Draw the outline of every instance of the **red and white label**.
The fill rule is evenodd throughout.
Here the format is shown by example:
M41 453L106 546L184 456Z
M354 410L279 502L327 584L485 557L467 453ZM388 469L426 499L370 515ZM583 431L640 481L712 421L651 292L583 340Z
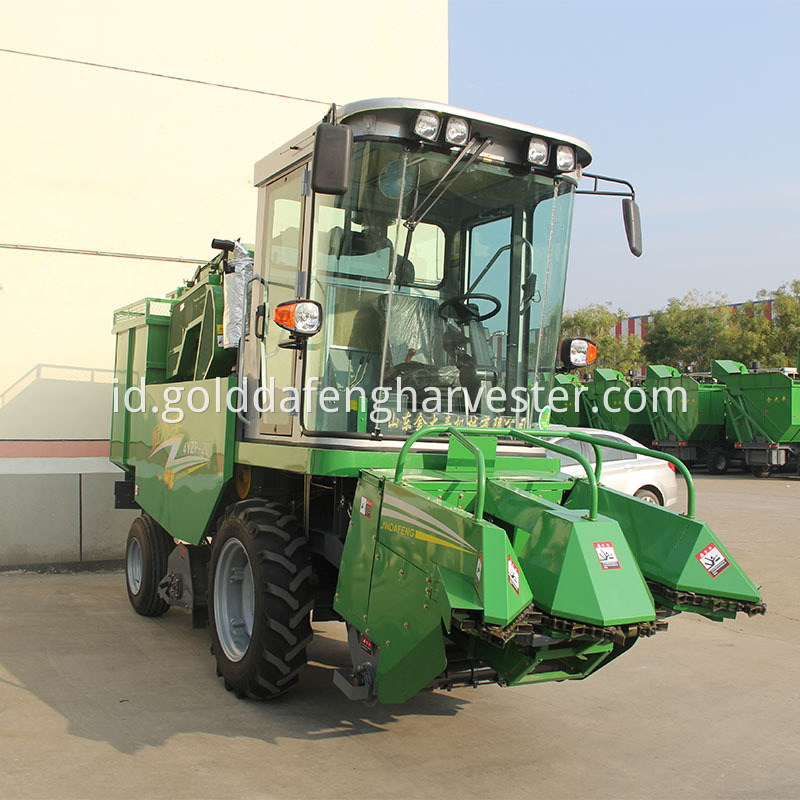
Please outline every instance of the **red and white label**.
M374 643L363 634L360 637L360 646L363 651L369 655L374 655Z
M479 552L477 560L475 574L475 582L476 586L480 584L482 574L483 564L482 554Z
M371 501L362 495L360 503L360 513L367 518L371 518L372 505L372 501Z
M717 577L731 564L721 552L716 545L712 543L695 555L696 557L713 579Z
M608 542L596 542L594 545L598 559L603 570L607 570L620 569L620 563L612 543Z
M518 596L520 593L520 575L518 567L510 556L508 556L508 581L512 588Z

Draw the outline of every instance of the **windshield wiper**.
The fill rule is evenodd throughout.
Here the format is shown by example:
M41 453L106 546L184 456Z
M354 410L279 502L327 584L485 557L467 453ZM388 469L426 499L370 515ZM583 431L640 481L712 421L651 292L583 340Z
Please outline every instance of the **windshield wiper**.
M490 137L483 139L474 136L429 192L421 201L417 202L404 223L405 227L409 229L409 239L411 233L431 210L450 187L476 160L493 141ZM455 168L463 161L464 162L460 169L454 173ZM475 145L479 145L474 151L470 152Z
M489 136L484 139L473 137L423 199L416 202L412 210L403 224L408 230L402 259L399 263L399 268L401 272L405 270L409 258L413 234L418 225L456 181L477 159L493 141ZM463 162L458 172L453 171ZM477 145L474 151L470 149ZM419 181L419 172L416 180Z

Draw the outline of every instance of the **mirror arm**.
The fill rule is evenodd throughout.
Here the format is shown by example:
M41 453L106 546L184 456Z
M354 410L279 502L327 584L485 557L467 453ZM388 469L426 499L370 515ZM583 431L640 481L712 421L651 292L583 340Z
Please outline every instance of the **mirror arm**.
M635 191L633 185L626 180L593 174L584 172L581 177L593 180L593 188L590 190L576 190L575 194L592 194L606 196L614 196L629 197L635 201ZM629 192L598 191L598 181L620 184L628 187Z

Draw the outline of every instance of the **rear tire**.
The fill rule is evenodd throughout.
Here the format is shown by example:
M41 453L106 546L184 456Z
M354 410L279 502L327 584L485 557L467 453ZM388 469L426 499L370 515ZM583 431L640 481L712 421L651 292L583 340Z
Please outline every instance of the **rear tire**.
M633 495L637 498L649 503L658 505L660 506L664 504L660 497L653 489L641 488Z
M286 692L297 683L299 671L306 662L306 649L312 638L310 615L313 606L312 573L304 536L298 530L296 517L280 504L259 500L245 500L229 507L214 539L209 571L209 619L218 675L223 678L226 688L241 698L270 699Z
M769 466L750 464L750 470L752 475L757 478L768 478L772 474L772 470Z
M169 555L174 546L173 540L155 520L147 514L143 514L134 520L129 531L126 547L126 583L130 604L138 614L150 617L163 615L171 606L158 595L158 584L167 572Z
M706 463L708 473L714 475L722 475L727 473L728 469L728 458L723 448L715 447L709 452Z

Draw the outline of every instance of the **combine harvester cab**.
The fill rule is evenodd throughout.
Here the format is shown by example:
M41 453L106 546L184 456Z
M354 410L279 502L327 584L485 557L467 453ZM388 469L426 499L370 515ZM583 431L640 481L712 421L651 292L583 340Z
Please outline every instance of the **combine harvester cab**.
M750 371L741 363L728 360L715 360L712 365L712 376L726 386L727 437L743 455L745 462L756 477L767 477L777 469L800 459L800 380L796 369L758 369Z
M557 433L595 451L595 465L546 430L547 409L536 409L537 387L552 389L557 357L573 201L591 152L578 139L433 103L396 99L366 101L332 109L324 122L302 133L255 165L259 199L256 243L251 252L234 240L213 240L219 255L199 268L190 282L165 298L144 300L116 312L117 376L111 458L128 473L117 492L117 505L142 509L128 536L126 576L130 602L139 614L156 617L175 605L191 611L194 625L209 625L217 673L236 696L270 699L292 689L306 661L312 621L345 621L352 663L335 671L335 683L353 699L403 702L422 689L494 682L506 685L584 678L665 625L667 615L688 610L715 619L764 611L758 591L715 535L694 516L694 492L688 471L671 456L565 429ZM654 455L677 464L688 481L689 505L682 515L602 487L602 446ZM641 253L638 212L629 183L612 181L620 191L630 250ZM586 339L561 342L563 368L589 367L597 351ZM582 479L560 474L557 456L575 457L586 472Z
M741 460L741 454L730 445L726 437L726 387L711 376L692 373L682 374L674 367L663 365L648 365L646 369L645 387L648 397L648 409L653 432L653 447L676 456L689 466L703 463L711 474L724 474L731 464Z

